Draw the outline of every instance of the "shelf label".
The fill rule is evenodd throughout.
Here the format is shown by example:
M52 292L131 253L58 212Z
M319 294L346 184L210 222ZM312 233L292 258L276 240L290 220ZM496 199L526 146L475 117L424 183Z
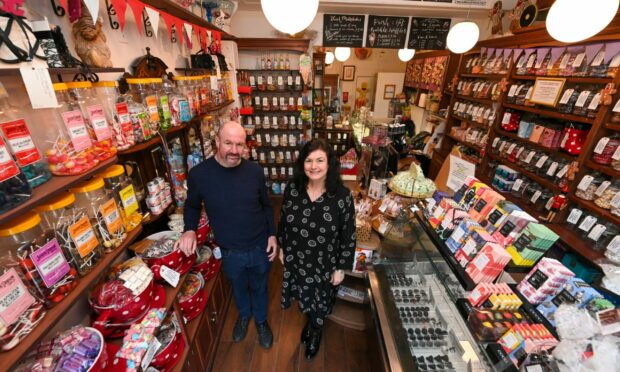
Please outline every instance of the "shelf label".
M614 112L620 112L620 99L619 99L614 106L613 111Z
M583 214L582 210L575 208L573 209L572 209L567 219L567 222L571 224L576 224L582 215Z
M579 95L577 101L575 105L577 107L583 107L587 99L590 94L590 91L585 90L587 91L582 91Z
M608 245L606 249L610 252L614 254L616 254L620 252L620 235L616 235L613 239Z
M295 81L295 85L301 85L301 76L296 76Z
M532 53L530 56L526 65L527 68L531 68L535 65L534 64L536 57L536 53Z
M131 216L134 212L138 211L139 206L134 190L133 185L129 185L121 190L119 194L126 216Z
M592 227L597 221L597 218L592 216L587 216L581 223L579 226L579 229L588 232Z
M516 154L516 158L519 158L522 153L525 149L524 145L523 147L522 145L517 152Z
M273 98L272 96L272 109L277 110L278 106L278 98L274 96Z
M601 49L597 54L591 64L591 66L598 67L596 66L600 66L600 65L604 59L605 55L604 49Z
M492 144L492 148L495 148L497 145L500 139L499 137L495 137Z
M103 217L106 227L110 234L114 234L121 229L123 225L121 217L115 202L113 198L102 204L99 211Z
M559 165L557 162L553 162L550 166L546 173L548 176L553 177Z
M532 204L533 203L537 203L536 202L541 195L542 194L540 190L537 190L533 195L531 199Z
M580 54L576 56L575 60L573 62L572 67L577 68L581 66L586 55L585 53L580 53Z
M283 78L282 76L278 76L277 79L277 84L280 86L284 85Z
M512 187L512 191L513 190L518 192L523 182L523 180L521 179L517 179L514 183Z
M504 113L501 124L503 124L504 125L509 123L510 122L511 114L510 112L505 112L507 113Z
M532 160L536 152L533 150L531 150L527 157L526 156L525 163L530 164L530 163Z
M620 160L620 146L618 147L617 147L613 155L612 154L612 159L615 160Z
M91 140L89 135L81 113L79 110L75 110L62 113L62 117L66 128L70 137L75 151L81 151L92 146Z
M620 192L618 192L614 197L611 202L612 207L615 209L620 208Z
M578 183L577 189L580 190L584 191L587 190L587 189L593 180L595 178L591 177L593 176L587 175L585 176L584 176L579 184Z
M554 199L552 198L550 198L546 204L545 207L546 210L550 210L554 202Z
M560 63L559 68L561 69L565 69L569 61L571 54L567 52L565 52Z
M587 237L595 241L597 241L606 230L606 227L602 224L597 224L589 233Z
M567 104L574 91L574 89L566 89L563 94L559 102L559 104Z
M556 177L561 178L566 174L569 168L569 165L565 165L556 175Z
M256 84L256 81L254 76L252 76L254 75L250 76L249 80L250 82L250 84L253 88Z
M597 92L591 101L589 107L588 105L588 110L596 110L600 102L601 94Z
M293 79L291 75L290 74L287 78L287 85L289 86L293 85Z
M517 143L512 143L514 144L511 144L507 151L508 154L512 154L517 145L515 144Z
M0 319L4 326L11 325L20 318L20 316L36 301L25 286L14 268L12 268L0 277Z
M258 76L257 79L258 84L261 85L263 84L263 80L262 76Z
M267 78L267 84L269 85L273 85L273 79L271 75L270 74Z
M87 111L89 116L91 125L95 134L97 141L102 141L108 139L112 136L112 132L109 127L104 111L103 106L99 105L95 105L87 107Z
M541 157L540 157L536 164L534 165L538 168L541 168L545 163L548 159L548 157L549 156L545 155Z
M595 195L600 197L610 185L612 183L609 181L603 181L596 190L595 193Z
M610 140L610 138L608 137L602 137L598 142L594 150L594 153L598 154L602 154L603 152L603 151Z

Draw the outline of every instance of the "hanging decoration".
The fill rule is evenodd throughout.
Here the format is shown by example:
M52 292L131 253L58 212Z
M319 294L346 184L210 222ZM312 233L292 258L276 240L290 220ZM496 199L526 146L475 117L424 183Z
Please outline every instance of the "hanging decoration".
M153 30L154 35L157 39L159 25L160 15L160 13L156 10L149 7L146 7L145 9L151 24L151 26Z
M17 16L23 17L24 15L24 11L22 8L23 4L23 0L3 0L0 4L0 10L7 13L11 13Z
M142 13L145 7L145 5L140 2L136 0L127 0L128 3L133 12L135 23L137 27L139 35L140 34L142 34L142 25L143 27L142 18Z
M99 0L83 0L86 7L90 13L93 21L93 24L96 24L97 21L99 16Z

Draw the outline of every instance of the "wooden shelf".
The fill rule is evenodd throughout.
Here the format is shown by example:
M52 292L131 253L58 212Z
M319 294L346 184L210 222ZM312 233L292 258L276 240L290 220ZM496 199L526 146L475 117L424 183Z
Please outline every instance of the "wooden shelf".
M501 80L501 79L506 77L506 74L459 74L459 77L466 78L476 78L490 80Z
M361 299L354 297L346 295L341 295L337 292L337 298L341 300L353 303L362 304L368 303L368 297L366 294L366 287L363 281L360 281L356 278L352 276L345 276L345 277L340 286L340 288L344 287L363 293L363 298Z
M535 80L538 78L556 78L565 79L569 83L599 84L605 84L613 82L613 78L605 78L583 77L559 76L546 76L524 75L513 75L510 77L514 80Z
M50 180L34 189L30 199L10 210L0 215L0 225L8 222L14 218L22 215L26 212L31 210L35 207L49 200L53 197L65 191L79 183L88 179L112 165L118 162L118 158L115 156L101 163L92 169L80 175L72 176L53 176Z
M251 72L266 72L268 73L277 72L302 74L298 71L300 70L290 69L236 69L236 71Z
M441 92L441 93L446 95L450 95L450 96L454 94L453 92L444 90L444 91Z
M43 319L34 329L31 333L22 340L14 349L2 353L2 357L0 357L0 370L7 371L23 359L29 349L36 344L52 329L54 324L64 317L68 311L81 296L85 294L121 253L125 252L127 247L136 240L142 231L142 227L138 226L129 233L125 241L114 251L103 256L103 257L90 273L79 279L77 286L59 303L51 309L47 310L47 313Z
M479 147L478 146L468 142L461 140L454 136L450 134L445 135L458 143L479 152L483 150L483 148Z
M616 131L620 131L620 124L615 124L609 123L605 125L605 128Z
M85 69L78 67L72 67L68 68L49 68L48 71L50 76L59 75L73 75L77 74L81 72L89 71L97 74L106 73L123 73L126 71L125 68L118 68L114 67L110 68L91 68ZM0 68L0 76L21 76L19 68Z
M483 104L490 106L495 103L497 103L497 101L494 101L490 99L475 98L475 97L460 95L456 94L456 99L459 99L471 101Z
M199 118L201 118L208 114L213 112L218 111L226 107L235 102L234 100L228 100L218 105L208 107L205 114L202 114L196 116ZM196 118L192 119L195 120Z
M186 333L188 338L188 342L191 344L193 343L199 326L202 321L202 319L207 313L206 308L195 318L186 324ZM206 282L203 289L206 294L206 301L208 301L211 296L215 281L215 278L213 278Z
M503 105L504 107L516 110L529 112L543 116L562 120L567 121L571 121L589 124L593 124L594 120L586 117L569 114L565 114L554 111L551 111L551 109L541 109L533 107L504 103Z
M141 2L152 7L193 24L210 30L219 31L221 34L223 40L235 40L236 38L217 27L203 18L187 10L173 1L171 0L141 0Z
M150 148L154 146L162 143L160 135L156 134L150 140L135 145L126 150L118 151L118 155L121 156L130 154L142 151ZM175 127L171 128L165 132L157 132L166 137L170 136L185 129L188 123L183 123L182 125Z
M327 132L342 133L346 133L353 132L353 129L351 128L344 128L340 129L336 128L328 129L320 129L316 128L318 129L313 129L313 131L318 132Z
M175 207L174 200L166 209L166 210L161 213L157 215L148 214L151 216L148 220L144 220L142 223L145 225L151 224L157 221L163 217L168 216L174 211Z
M247 114L250 115L274 115L272 114L281 115L300 115L302 111L296 110L291 111L285 110L287 111L277 110L263 111L254 109L252 114Z
M585 165L589 168L599 171L616 179L620 179L620 172L615 170L609 165L604 165L596 163L591 160L585 161Z
M237 38L236 41L238 50L283 50L294 51L302 53L306 53L308 51L310 43L310 39L280 38Z
M541 150L547 153L556 155L561 157L570 161L577 161L577 156L569 154L558 149L552 149L531 141L528 139L520 137L515 133L507 132L500 129L496 129L495 132L498 136L502 136L507 137L525 144L536 148Z
M472 126L479 128L488 130L490 127L484 124L479 123L469 120L461 118L455 115L451 115L451 119L452 118L459 121L464 122Z
M600 216L612 222L618 226L620 226L620 217L613 214L608 210L602 208L597 205L592 201L587 201L580 198L576 196L571 194L569 196L569 200L574 203L590 211L595 213ZM582 240L585 238L581 238Z
M541 176L537 175L515 163L511 163L506 159L500 157L494 154L488 154L491 158L519 172L534 181L555 193L560 193L564 192L555 184L549 180Z

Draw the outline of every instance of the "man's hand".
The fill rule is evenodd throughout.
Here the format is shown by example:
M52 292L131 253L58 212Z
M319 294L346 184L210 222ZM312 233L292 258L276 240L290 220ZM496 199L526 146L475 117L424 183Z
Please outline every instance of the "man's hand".
M342 270L335 270L332 275L330 283L335 286L339 285L343 280L344 278L344 271Z
M282 249L280 249L279 252L279 259L282 265L284 265L284 254Z
M267 251L269 261L272 262L275 258L278 252L277 245L276 237L271 235L268 239L266 253Z
M189 256L195 252L197 243L196 235L195 231L189 230L182 234L180 238L175 243L175 249L179 249L187 256Z

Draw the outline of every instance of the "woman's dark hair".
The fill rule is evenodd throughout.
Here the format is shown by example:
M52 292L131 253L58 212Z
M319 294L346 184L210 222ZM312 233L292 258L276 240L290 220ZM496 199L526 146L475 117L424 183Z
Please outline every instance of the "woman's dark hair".
M326 178L326 189L329 195L336 195L339 190L344 187L340 174L340 163L339 159L330 146L324 139L313 139L305 144L302 148L295 164L293 180L298 190L305 190L308 183L308 178L305 173L304 168L304 162L311 153L317 150L322 150L327 154L328 168Z

